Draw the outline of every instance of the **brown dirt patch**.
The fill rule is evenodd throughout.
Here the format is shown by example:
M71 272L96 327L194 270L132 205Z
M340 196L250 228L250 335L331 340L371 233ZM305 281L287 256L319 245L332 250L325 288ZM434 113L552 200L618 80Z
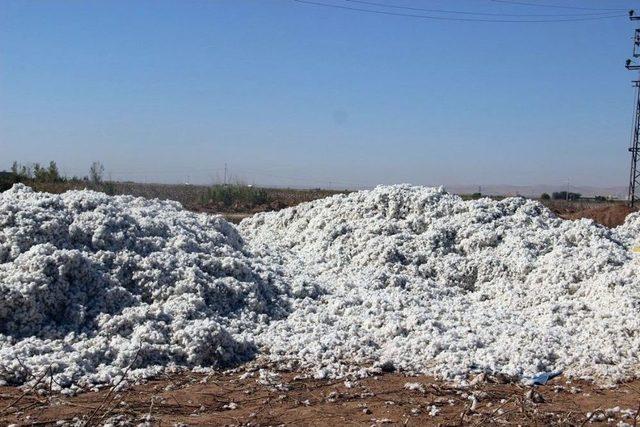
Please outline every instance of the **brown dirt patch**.
M0 425L15 423L19 425L50 425L61 419L68 422L80 421L91 426L107 422L137 423L147 421L154 425L281 425L371 425L380 424L413 425L492 425L500 423L530 425L581 425L589 420L589 411L592 421L634 424L640 400L640 381L631 382L612 388L603 388L581 381L567 382L566 378L555 378L546 385L533 388L517 383L501 383L499 378L489 378L475 385L462 388L426 377L408 377L398 374L385 374L350 383L334 380L299 379L295 373L283 373L274 381L261 384L258 373L242 378L242 372L203 374L189 373L176 374L114 392L109 389L88 392L72 397L31 393L12 387L0 387ZM421 384L421 390L411 390L404 387L407 382ZM604 412L616 406L629 412Z
M602 203L577 201L557 201L542 201L546 206L557 215L563 219L576 220L584 218L591 219L600 224L610 228L620 226L629 214L637 211L637 208L631 208L624 202L606 202Z
M585 209L573 213L561 214L564 219L576 220L577 219L586 218L591 219L598 223L611 228L616 227L623 224L626 217L631 213L637 211L626 205L621 204L617 204L613 205Z

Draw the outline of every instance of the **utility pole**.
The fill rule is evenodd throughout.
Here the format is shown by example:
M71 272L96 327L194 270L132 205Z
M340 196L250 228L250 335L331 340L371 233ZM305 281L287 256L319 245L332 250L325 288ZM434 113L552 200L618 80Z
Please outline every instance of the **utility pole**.
M640 152L640 78L632 81L635 92L635 111L633 121L633 126L630 150L631 156L631 162L629 183L628 198L630 206L634 208L636 196L636 189L640 183L640 173L637 167L638 159ZM636 28L634 33L633 42L633 58L640 58L640 28ZM633 59L626 59L626 69L633 71L640 71L640 65L634 63ZM640 16L636 16L635 11L631 10L629 14L630 21L635 21L640 20Z
M224 185L228 184L227 183L227 164L225 161L224 170Z

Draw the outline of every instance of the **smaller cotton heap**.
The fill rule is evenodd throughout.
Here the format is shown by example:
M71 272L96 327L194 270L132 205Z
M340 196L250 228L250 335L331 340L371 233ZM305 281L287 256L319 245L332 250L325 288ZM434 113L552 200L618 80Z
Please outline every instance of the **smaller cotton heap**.
M71 191L61 195L38 193L22 185L0 194L0 384L32 383L44 374L53 388L67 390L99 383L113 383L127 371L131 378L147 377L173 366L199 366L222 367L252 358L257 351L253 338L270 320L286 316L288 303L282 296L288 289L276 274L246 251L236 229L222 218L186 212L176 203L123 196L113 197L90 191Z
M369 365L448 378L464 377L471 372L497 372L520 377L561 370L570 375L614 381L636 376L640 371L640 263L630 250L640 232L640 216L634 214L619 229L609 230L588 220L570 221L560 220L539 203L521 198L465 201L440 189L405 186L381 186L373 190L335 196L271 213L263 213L244 220L238 228L253 252L281 266L293 284L310 293L299 295L288 318L275 322L257 339L266 346L273 361L314 370L316 377L336 377L355 373Z

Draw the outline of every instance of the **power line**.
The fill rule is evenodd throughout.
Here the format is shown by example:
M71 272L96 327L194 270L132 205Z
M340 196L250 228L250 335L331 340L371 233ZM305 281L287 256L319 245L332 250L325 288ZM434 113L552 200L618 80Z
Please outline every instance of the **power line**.
M502 13L480 12L461 11L440 9L431 9L405 6L395 5L363 0L343 0L348 2L388 8L426 12L449 14L456 14L480 16L494 16L517 17L543 17L584 16L588 16L609 15L613 13L612 11L604 12L598 12L575 14L514 14Z
M542 7L553 8L567 9L576 10L588 10L597 11L595 10L604 11L626 11L626 9L614 8L594 8L574 6L568 6L545 4L535 3L522 1L508 0L490 0L494 2L526 6Z
M440 16L424 15L411 14L360 8L342 5L324 3L308 0L292 0L299 3L324 7L355 11L376 14L415 18L436 20L453 21L464 21L508 23L544 23L561 22L582 21L606 19L613 18L626 17L627 15L618 14L606 16L589 17L579 18L550 19L546 20L527 20L495 19L469 18L460 18Z

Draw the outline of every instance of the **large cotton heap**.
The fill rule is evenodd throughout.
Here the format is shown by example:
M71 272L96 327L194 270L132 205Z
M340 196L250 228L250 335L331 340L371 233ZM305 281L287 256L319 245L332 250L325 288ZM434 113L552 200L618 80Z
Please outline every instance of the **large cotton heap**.
M128 369L131 376L148 376L170 366L201 366L222 367L252 358L256 351L254 337L270 320L286 315L287 304L281 295L287 290L278 276L249 254L235 228L221 218L183 211L179 204L124 196L114 197L88 191L73 191L60 195L37 193L22 185L0 194L0 383L17 384L34 381L46 374L46 383L56 388L71 389L101 382L113 382Z
M174 367L226 367L260 355L283 366L307 369L319 377L339 377L372 365L451 378L488 370L526 378L540 372L558 371L612 381L640 374L640 263L631 249L640 243L640 214L631 215L623 226L610 230L588 221L563 221L535 202L520 198L466 201L435 188L395 186L327 198L274 213L259 214L242 222L239 230L218 217L186 212L176 203L80 191L51 196L19 185L0 195L0 384L34 383L44 375L54 389L70 389L117 381L126 371L132 378L147 377Z
M352 373L369 364L451 378L485 370L519 376L530 376L541 372L562 370L567 374L619 380L640 373L640 262L630 249L640 230L640 217L631 217L624 226L611 231L588 220L572 221L560 220L539 203L521 198L465 201L440 189L404 186L390 186L319 200L277 212L258 214L241 222L240 231L253 251L282 266L295 285L315 291L299 297L289 318L272 324L259 340L268 345L270 359L313 370L320 377Z

